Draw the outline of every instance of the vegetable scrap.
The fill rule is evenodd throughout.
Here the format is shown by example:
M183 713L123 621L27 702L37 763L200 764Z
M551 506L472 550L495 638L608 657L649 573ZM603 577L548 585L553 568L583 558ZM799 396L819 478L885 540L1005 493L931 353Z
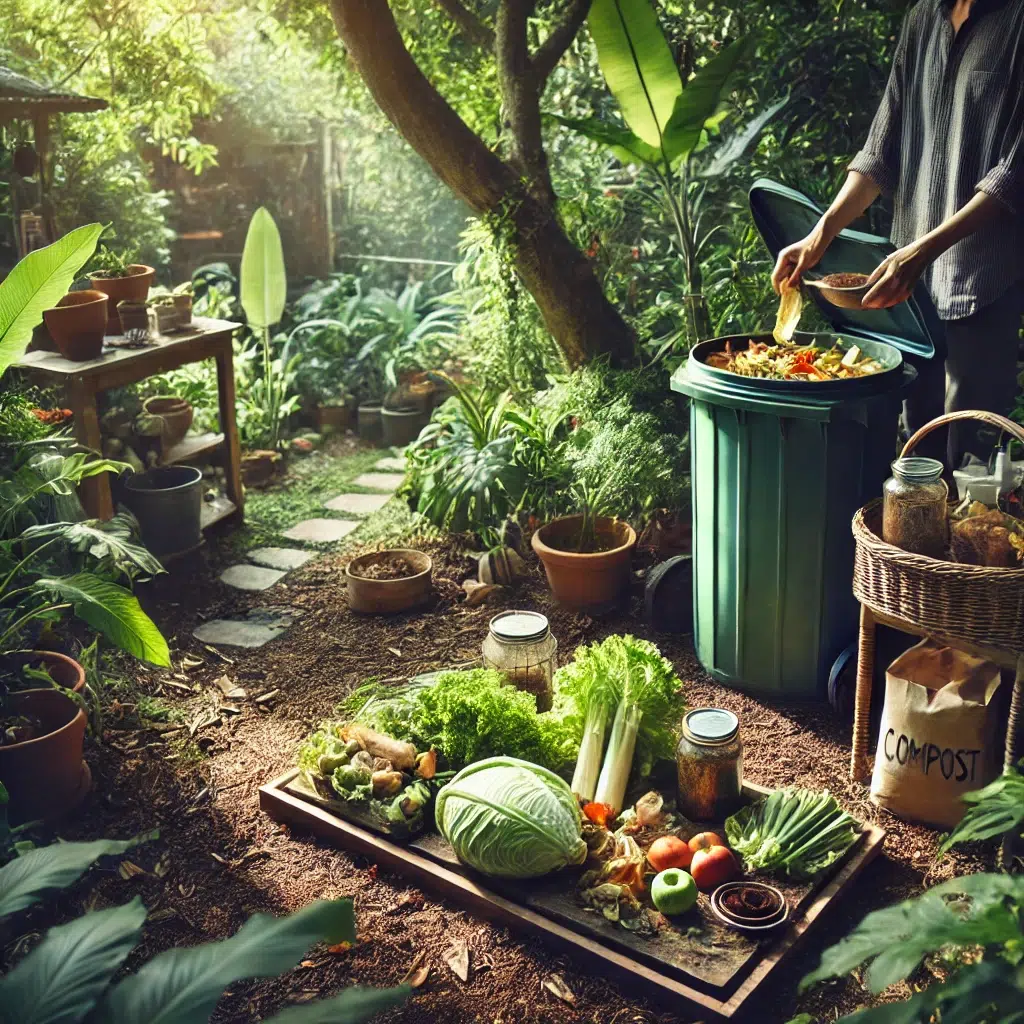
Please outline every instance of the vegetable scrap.
M780 301L773 333L773 337L778 344L783 345L790 343L798 326L802 311L802 294L799 287L792 287L787 283L783 283L780 292Z
M774 792L763 801L746 806L726 821L726 835L731 846L740 856L747 871L771 871L783 873L795 878L813 879L837 861L858 839L860 830L854 819L841 808L830 792L796 788L785 788Z
M827 349L810 346L795 346L785 343L771 345L749 339L746 350L734 351L729 341L723 351L710 354L706 361L709 366L743 376L764 379L807 381L827 381L855 379L880 372L884 369L877 360L862 356L860 348L854 345L844 349L839 342Z

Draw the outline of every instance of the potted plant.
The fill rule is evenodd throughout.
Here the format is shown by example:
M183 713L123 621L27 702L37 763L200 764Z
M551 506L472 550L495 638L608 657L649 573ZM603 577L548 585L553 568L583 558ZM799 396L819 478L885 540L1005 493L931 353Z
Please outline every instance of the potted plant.
M628 582L632 550L636 542L636 533L629 524L607 514L603 499L608 484L598 485L582 481L573 486L572 494L581 510L578 514L558 518L539 528L533 535L532 546L542 562L554 596L562 605L579 610L600 610L612 606L620 597Z
M421 606L429 599L432 588L432 560L425 553L412 549L390 549L360 556L350 561L345 570L348 605L354 611L366 614L391 614L409 610Z
M178 314L179 327L189 327L192 323L194 294L192 281L190 280L177 286L172 293L172 300Z
M63 357L71 361L84 361L99 358L102 353L104 335L108 318L108 296L100 290L88 289L70 292L62 297L53 308L43 310L43 319L51 337Z
M0 775L9 793L13 812L24 817L54 817L68 810L89 790L89 776L81 755L87 719L78 699L72 699L60 685L62 681L81 682L81 669L63 676L64 658L44 652L34 655L26 645L35 624L50 625L68 609L124 651L164 668L170 664L168 645L129 589L115 583L112 578L159 572L163 568L146 550L125 539L126 520L104 522L96 521L48 523L30 527L13 539L0 541L0 704ZM61 561L78 571L59 573Z
M106 335L118 335L121 329L117 308L119 302L124 301L145 303L148 298L149 290L155 276L155 271L153 267L136 262L137 254L131 250L115 251L103 244L90 263L88 275L92 288L109 295Z

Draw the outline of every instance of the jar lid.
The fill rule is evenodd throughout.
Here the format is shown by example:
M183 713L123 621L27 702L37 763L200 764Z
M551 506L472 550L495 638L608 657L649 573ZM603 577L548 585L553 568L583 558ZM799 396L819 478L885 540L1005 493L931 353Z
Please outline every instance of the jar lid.
M503 643L520 644L533 642L543 639L550 633L548 619L542 614L536 612L511 610L499 613L490 620L489 627L490 633Z
M685 733L696 742L709 743L723 743L733 738L738 733L739 725L737 716L730 711L723 709L706 708L692 711L686 714L683 725Z
M932 458L920 457L904 457L896 460L891 464L893 472L908 481L926 482L934 480L941 476L944 470L943 462Z

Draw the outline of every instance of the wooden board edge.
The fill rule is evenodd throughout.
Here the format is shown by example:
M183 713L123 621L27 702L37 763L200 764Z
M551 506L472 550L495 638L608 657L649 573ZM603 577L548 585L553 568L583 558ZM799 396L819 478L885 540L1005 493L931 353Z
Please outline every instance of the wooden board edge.
M343 835L358 852L377 857L388 867L426 884L439 881L446 895L465 904L482 917L513 927L527 926L561 947L601 961L626 977L638 978L703 1012L709 1012L721 1020L730 1020L744 1008L744 1003L815 925L828 903L880 853L886 831L876 826L867 826L858 852L823 886L785 936L743 980L725 1001L692 987L522 905L486 889L419 852L372 833L286 791L284 787L298 774L298 769L292 769L259 788L260 808L275 821L303 828L323 838L336 839Z
M483 889L471 880L427 859L412 849L396 849L387 839L359 830L328 812L286 792L283 787L296 773L292 770L259 788L260 807L275 821L304 828L324 838L331 838L343 833L360 852L377 856L389 867L418 881L440 880L447 895L467 905L481 916L521 930L524 924L571 953L582 953L634 979L638 977L705 1013L709 1012L726 1021L736 1010L728 1010L721 1001L651 969L530 909Z

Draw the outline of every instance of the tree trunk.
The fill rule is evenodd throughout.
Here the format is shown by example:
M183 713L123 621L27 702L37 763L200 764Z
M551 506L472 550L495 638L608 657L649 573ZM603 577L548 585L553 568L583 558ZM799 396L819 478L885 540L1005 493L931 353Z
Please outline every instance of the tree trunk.
M513 230L514 261L521 279L534 298L547 327L573 367L602 354L615 366L630 366L635 359L634 335L604 294L590 262L568 239L552 209L525 190L519 175L477 137L424 76L405 47L387 0L331 0L333 17L340 36L377 104L406 140L427 161L439 178L477 213L509 217Z

